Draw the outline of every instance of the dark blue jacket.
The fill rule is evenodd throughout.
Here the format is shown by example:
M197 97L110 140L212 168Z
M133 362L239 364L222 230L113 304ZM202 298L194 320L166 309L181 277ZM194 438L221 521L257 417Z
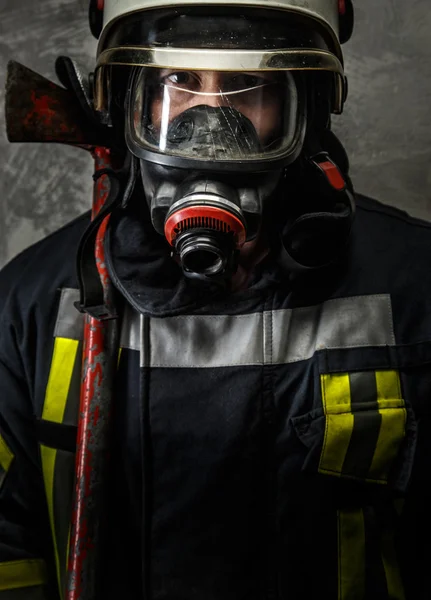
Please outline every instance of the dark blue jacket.
M116 384L114 430L110 476L103 598L142 598L142 461L151 462L151 510L146 525L150 531L152 600L311 600L323 597L331 600L394 599L419 600L431 598L430 564L431 328L431 226L376 202L360 197L353 232L343 258L334 267L293 277L280 271L269 256L257 269L249 289L226 297L205 297L193 306L187 285L176 277L174 264L162 268L157 254L145 249L132 222L126 224L129 239L110 261L111 274L127 300L121 327L121 351ZM73 485L75 439L79 400L83 318L73 306L78 297L75 264L76 247L90 217L85 215L18 256L0 274L0 600L58 599L63 594ZM143 452L140 433L144 394L150 406L150 451Z

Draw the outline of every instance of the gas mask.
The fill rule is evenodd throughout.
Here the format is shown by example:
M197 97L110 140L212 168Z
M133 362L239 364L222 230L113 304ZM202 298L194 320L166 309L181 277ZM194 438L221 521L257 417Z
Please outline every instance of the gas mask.
M306 105L302 79L287 72L240 72L166 69L152 68L135 69L131 79L126 106L126 141L133 154L140 158L142 181L153 225L158 233L165 236L188 278L214 281L227 278L236 270L236 259L243 244L257 237L264 206L277 186L284 166L295 160L301 150L306 128Z
M239 253L244 244L259 236L263 215L288 168L302 155L311 125L309 80L322 73L327 75L325 127L331 112L341 113L346 94L346 86L338 29L341 6L337 0L301 0L265 3L265 7L257 0L246 6L203 1L185 6L162 7L155 3L134 0L124 3L106 0L95 75L95 108L107 124L112 113L111 93L116 74L127 66L131 75L126 87L125 136L128 149L139 161L145 197L155 230L167 240L186 277L206 281L227 281L235 271Z

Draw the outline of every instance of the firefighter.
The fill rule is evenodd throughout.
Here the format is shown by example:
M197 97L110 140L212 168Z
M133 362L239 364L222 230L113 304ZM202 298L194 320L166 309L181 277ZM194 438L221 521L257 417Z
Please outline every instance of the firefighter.
M90 106L116 142L125 166L110 173L113 195L104 246L107 267L122 318L114 394L115 398L101 570L96 597L156 600L370 599L417 600L431 597L428 573L430 524L431 272L429 265L431 232L428 224L354 192L345 150L331 131L332 114L341 113L348 93L340 42L348 40L354 21L350 0L213 0L207 1L107 0L90 4L91 30L100 38ZM87 264L90 217L87 213L15 258L1 273L0 388L0 600L65 599L80 390L84 312L94 312ZM149 416L143 437L144 411Z

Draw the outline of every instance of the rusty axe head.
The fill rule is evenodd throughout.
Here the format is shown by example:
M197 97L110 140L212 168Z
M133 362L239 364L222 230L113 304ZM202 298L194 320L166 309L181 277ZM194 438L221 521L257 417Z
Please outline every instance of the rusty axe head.
M104 128L98 126L97 122L89 119L73 92L52 82L16 61L9 61L6 88L6 104L5 109L7 136L10 142L34 142L61 143L81 147L91 151L94 147L110 147L109 138Z

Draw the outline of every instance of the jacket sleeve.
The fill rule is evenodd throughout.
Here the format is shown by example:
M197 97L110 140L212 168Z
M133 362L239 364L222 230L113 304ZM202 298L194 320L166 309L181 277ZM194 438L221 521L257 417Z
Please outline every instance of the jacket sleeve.
M57 600L55 578L52 567L52 556L49 522L45 501L44 491L31 397L31 384L29 380L31 365L26 366L20 355L16 332L16 325L5 313L4 306L0 308L0 600Z

